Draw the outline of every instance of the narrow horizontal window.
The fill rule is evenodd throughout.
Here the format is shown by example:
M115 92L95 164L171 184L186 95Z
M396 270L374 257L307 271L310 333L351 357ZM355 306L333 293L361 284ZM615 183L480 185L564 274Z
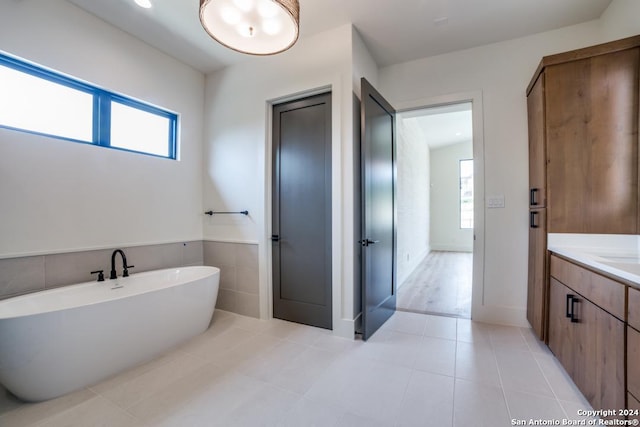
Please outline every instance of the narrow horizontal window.
M177 114L107 91L29 63L0 54L0 127L128 151L175 159L177 150Z
M139 152L147 153L165 157L172 157L171 150L171 144L172 122L171 118L160 115L118 102L111 101L111 146Z
M87 142L91 142L93 137L93 94L75 89L4 66L0 66L0 122L2 126L14 128Z

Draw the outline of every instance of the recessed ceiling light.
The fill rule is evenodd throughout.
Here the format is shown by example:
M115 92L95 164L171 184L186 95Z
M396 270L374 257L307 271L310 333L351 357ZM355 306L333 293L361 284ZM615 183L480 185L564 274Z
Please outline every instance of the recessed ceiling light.
M462 136L462 133L460 132L456 132L456 134L454 135L458 136Z
M139 6L147 9L152 7L152 4L150 0L135 0L135 3Z

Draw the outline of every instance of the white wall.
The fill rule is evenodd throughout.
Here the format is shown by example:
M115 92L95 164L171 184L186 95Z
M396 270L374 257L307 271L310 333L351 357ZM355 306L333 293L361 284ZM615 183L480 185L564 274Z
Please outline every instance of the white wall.
M640 34L640 1L636 0L613 0L609 7L604 12L600 20L602 27L602 42L610 41L626 37L634 36Z
M460 160L473 159L473 143L468 141L430 150L430 182L431 190L430 194L431 224L430 244L431 250L473 252L473 229L460 229L460 187L459 164Z
M416 267L430 251L430 152L424 136L420 128L414 120L403 120L400 113L397 122L397 207L398 223L397 232L397 244L398 282L400 286Z
M251 59L207 76L205 114L205 161L204 204L207 209L226 210L249 209L250 217L213 217L204 224L204 237L208 240L259 243L260 274L261 317L269 317L271 310L270 240L271 220L271 182L270 103L298 97L315 90L332 91L332 151L333 265L334 332L341 335L353 336L353 157L353 106L352 26L346 25L306 39L302 39L290 50L278 56Z
M155 243L202 239L202 115L204 78L202 74L62 0L26 0L0 2L0 50L18 56L116 92L152 103L180 114L180 162L4 130L0 131L0 257Z

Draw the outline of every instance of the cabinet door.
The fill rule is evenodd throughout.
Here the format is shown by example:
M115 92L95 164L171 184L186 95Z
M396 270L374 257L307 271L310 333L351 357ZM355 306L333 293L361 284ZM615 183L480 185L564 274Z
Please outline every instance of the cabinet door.
M630 287L628 291L628 324L637 330L640 330L640 290Z
M638 401L635 397L630 394L628 394L628 406L627 404L628 409L635 410L640 412L640 401ZM627 418L631 420L637 419L640 419L640 416L633 415L631 415Z
M544 99L544 84L545 76L543 72L539 77L532 89L527 98L528 119L529 153L529 194L530 208L541 208L546 206L546 161L545 138Z
M549 233L594 233L637 234L638 194L638 98L639 89L638 74L640 59L639 49L630 49L551 66L545 70L545 103L547 132L546 137L549 219Z
M549 347L594 409L615 409L624 408L625 403L624 368L624 323L607 312L603 310L552 277L550 281L549 316Z
M573 317L577 322L573 324L573 356L573 378L575 383L595 409L617 409L624 408L625 403L624 338L624 323L610 314L577 294L572 309Z
M597 374L595 370L598 364L597 357L597 347L598 341L596 335L596 331L598 328L598 312L599 308L578 294L570 290L572 296L574 296L570 304L570 309L574 323L570 319L566 319L571 326L574 340L573 343L573 358L572 362L574 368L572 377L576 385L594 408L599 408L598 401L599 396Z
M597 394L594 406L601 409L619 409L625 407L625 348L625 327L624 323L602 309L597 308L595 333L596 341L596 365L593 371L596 377L596 386Z
M567 305L567 295L571 294L571 290L552 277L550 280L549 291L549 317L548 340L548 345L551 350L570 376L573 377L575 371L573 361L574 356L573 345L574 340L572 323L567 317L568 308Z
M545 327L545 323L547 271L546 264L547 252L546 213L545 209L530 210L530 214L528 270L527 319L540 340L544 339Z
M640 332L628 326L627 331L627 359L628 363L627 372L627 388L630 393L637 397L640 397L640 367L638 362L640 361Z

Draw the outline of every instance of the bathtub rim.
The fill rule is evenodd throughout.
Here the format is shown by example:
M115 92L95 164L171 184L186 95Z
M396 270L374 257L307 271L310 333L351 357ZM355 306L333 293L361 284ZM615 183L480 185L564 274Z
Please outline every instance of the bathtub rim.
M119 277L115 279L107 279L102 282L90 281L48 289L40 290L0 300L0 321L15 319L60 311L69 310L83 306L88 306L127 298L168 288L182 286L195 281L205 279L211 276L220 275L220 268L212 266L185 266L183 267L167 268L134 273L127 277ZM122 287L126 292L113 293L107 298L103 298L62 306L57 306L48 307L43 305L41 309L17 314L9 310L5 315L2 307L21 303L35 297L42 298L46 296L73 292L82 289L94 287L111 287L122 283ZM203 270L203 274L196 277L185 278L179 281L146 289L135 289L134 281L156 275L180 271Z

